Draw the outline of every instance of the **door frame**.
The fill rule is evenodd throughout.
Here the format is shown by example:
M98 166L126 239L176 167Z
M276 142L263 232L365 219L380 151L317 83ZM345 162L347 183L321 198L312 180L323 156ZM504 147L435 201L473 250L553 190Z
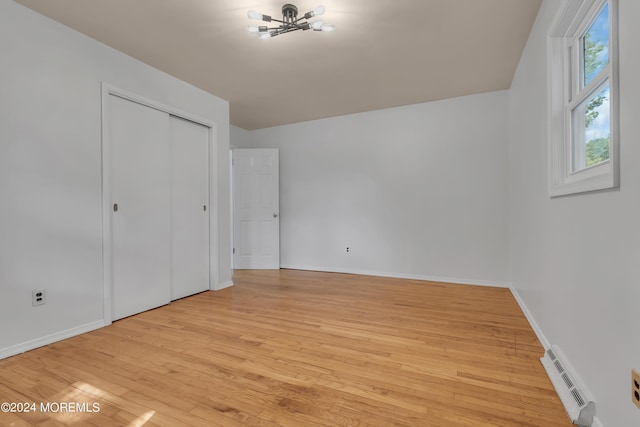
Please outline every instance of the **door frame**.
M102 81L101 86L101 119L102 181L102 241L103 259L102 268L103 290L103 318L105 326L111 324L113 320L112 263L112 256L111 233L112 229L111 218L111 171L109 119L109 96L115 96L202 125L208 128L209 158L209 210L209 289L216 290L219 284L218 251L218 227L219 211L217 181L217 161L218 156L217 127L216 123L185 111L156 101L143 96L117 87Z
M278 238L277 263L276 269L281 268L281 257L280 232L281 228L280 219L280 193L279 195L280 183L279 169L280 161L280 148L239 148L237 147L232 150L232 156L231 181L232 185L231 196L231 203L232 209L231 213L232 217L231 225L232 229L232 264L234 269L238 266L235 259L237 254L235 253L237 249L236 240L237 236L236 231L236 226L238 222L236 216L237 213L235 208L236 200L238 195L236 191L237 180L235 178L237 167L235 164L236 154L245 151L275 151L278 168L277 185L276 185L278 204L274 213L278 218L278 230L277 234ZM268 267L271 269L274 267Z

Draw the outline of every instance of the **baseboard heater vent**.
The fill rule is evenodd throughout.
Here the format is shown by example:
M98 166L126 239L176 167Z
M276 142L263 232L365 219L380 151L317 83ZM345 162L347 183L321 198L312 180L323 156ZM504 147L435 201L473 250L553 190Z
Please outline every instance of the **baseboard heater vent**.
M595 401L585 394L586 390L577 383L577 377L569 371L569 365L564 361L566 359L558 347L554 345L546 351L544 356L540 360L563 404L566 411L573 423L581 427L591 427L595 414Z

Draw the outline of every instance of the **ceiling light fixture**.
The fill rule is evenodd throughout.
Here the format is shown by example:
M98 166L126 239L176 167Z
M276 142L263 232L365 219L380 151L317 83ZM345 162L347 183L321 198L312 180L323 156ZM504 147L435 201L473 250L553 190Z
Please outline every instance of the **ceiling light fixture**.
M314 17L320 16L325 13L325 9L323 5L318 6L312 11L306 13L300 18L298 18L298 8L291 4L285 4L282 8L282 20L275 19L268 15L264 15L251 9L247 14L249 19L267 22L277 22L281 24L277 27L259 26L247 26L247 31L258 35L260 39L267 39L278 35L300 30L308 30L330 32L335 31L335 26L325 24L321 21L308 22L308 20Z

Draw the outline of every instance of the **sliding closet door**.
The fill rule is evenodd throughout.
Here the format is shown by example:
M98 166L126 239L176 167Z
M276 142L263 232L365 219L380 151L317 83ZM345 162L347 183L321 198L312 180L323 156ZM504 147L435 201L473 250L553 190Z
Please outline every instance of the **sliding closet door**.
M172 256L171 269L172 292L171 299L177 299L209 289L209 155L209 128L171 115L171 161L172 235L171 252Z
M170 116L165 113L109 94L108 118L110 155L111 225L112 308L114 320L147 310L170 302L171 220L170 178L169 167L170 131Z

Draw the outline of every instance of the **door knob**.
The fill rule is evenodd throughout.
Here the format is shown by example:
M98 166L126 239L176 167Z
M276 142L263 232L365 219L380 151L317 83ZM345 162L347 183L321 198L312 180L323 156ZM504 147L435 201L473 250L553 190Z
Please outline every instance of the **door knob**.
M277 218L278 216L278 214L277 213L273 213L273 218Z

